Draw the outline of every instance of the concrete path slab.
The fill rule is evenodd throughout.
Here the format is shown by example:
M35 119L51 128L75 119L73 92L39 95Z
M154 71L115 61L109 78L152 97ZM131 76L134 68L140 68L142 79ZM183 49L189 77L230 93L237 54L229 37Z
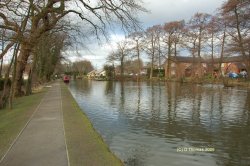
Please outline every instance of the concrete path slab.
M28 124L23 131L6 155L0 164L2 166L68 166L68 160L67 147L65 141L65 137L62 110L62 102L60 84L55 82L49 90L41 102Z

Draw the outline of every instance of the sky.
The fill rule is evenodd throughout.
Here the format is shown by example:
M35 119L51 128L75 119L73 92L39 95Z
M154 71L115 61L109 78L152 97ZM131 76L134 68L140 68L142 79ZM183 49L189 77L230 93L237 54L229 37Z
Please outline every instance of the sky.
M163 24L167 22L174 21L183 20L188 21L195 13L200 12L205 13L212 14L216 13L217 9L222 5L225 0L144 0L144 7L150 12L144 13L139 14L139 19L141 22L143 27L146 28L155 25L159 24ZM102 68L106 61L106 57L113 48L116 42L120 40L124 39L124 35L111 33L110 38L110 44L105 44L99 45L95 43L90 44L88 50L81 49L77 51L78 56L72 57L71 61L79 60L83 60L85 59L91 61L93 66L98 69Z

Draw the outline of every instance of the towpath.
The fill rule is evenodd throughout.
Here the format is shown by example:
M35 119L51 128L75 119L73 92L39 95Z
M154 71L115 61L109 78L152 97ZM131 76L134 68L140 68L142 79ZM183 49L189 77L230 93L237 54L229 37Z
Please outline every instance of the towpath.
M54 83L42 100L41 102L24 128L8 151L1 162L0 165L7 166L68 166L69 164L67 148L65 139L65 135L63 119L62 106L61 88L59 83Z

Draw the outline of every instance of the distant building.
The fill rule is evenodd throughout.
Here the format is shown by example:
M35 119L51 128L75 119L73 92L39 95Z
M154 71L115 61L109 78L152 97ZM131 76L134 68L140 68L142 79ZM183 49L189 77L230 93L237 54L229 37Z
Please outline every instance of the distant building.
M223 76L224 75L230 72L240 73L242 70L247 71L246 66L244 63L244 58L241 56L236 56L220 58L208 59L209 58L188 57L180 56L176 56L166 60L165 65L165 75L167 76L168 71L170 73L170 77L178 77L176 78L185 77L189 77L193 75L200 76L202 76L206 74L212 74L216 73L216 75L221 71ZM170 67L168 67L168 62L170 59ZM169 69L170 71L167 70Z
M87 74L87 78L90 79L94 78L96 74L96 70L93 70Z
M102 78L106 77L106 71L104 70L94 70L90 72L87 74L88 79L91 79Z
M226 73L224 74L232 72L239 74L240 72L245 70L246 72L246 65L244 63L236 62L234 63L223 63L223 71Z

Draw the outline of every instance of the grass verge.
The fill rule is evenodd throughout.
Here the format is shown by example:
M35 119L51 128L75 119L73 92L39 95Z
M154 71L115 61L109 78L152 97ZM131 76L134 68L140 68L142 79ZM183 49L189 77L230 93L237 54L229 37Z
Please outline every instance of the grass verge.
M65 130L66 140L69 156L70 166L80 166L84 165L93 166L118 166L123 165L121 161L111 152L108 147L104 142L101 137L94 129L91 123L85 114L81 110L69 91L65 85L61 85L62 93L62 103L64 123Z
M40 91L42 92L36 92L36 93L29 96L26 96L15 99L13 103L13 109L11 110L7 109L0 110L0 159L2 158L12 143L19 133L23 128L37 107L45 93L45 91Z

